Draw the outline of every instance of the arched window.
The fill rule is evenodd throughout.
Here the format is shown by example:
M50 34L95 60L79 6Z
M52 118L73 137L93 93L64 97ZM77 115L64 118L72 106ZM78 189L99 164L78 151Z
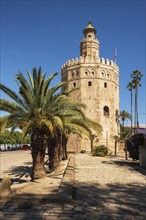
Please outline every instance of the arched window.
M88 71L86 69L85 74L88 75Z
M104 77L104 72L102 72L102 77Z
M105 81L104 86L104 88L107 88L107 83Z
M109 107L108 106L104 106L103 110L103 114L107 117L109 117Z
M76 87L76 83L74 81L73 86Z
M90 80L88 83L88 86L92 86L92 82Z

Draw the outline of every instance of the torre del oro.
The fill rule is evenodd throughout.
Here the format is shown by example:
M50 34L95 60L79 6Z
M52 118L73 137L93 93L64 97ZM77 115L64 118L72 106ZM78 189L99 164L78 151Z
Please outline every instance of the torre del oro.
M99 47L100 45L98 40L95 36L97 32L90 21L87 26L83 31L84 37L80 42L80 57L73 59L67 61L62 67L62 81L67 81L69 84L62 89L67 91L73 89L71 88L79 87L79 89L74 91L70 94L71 98L85 104L87 107L84 111L86 116L98 123L102 126L102 134L98 136L94 139L94 145L104 145L108 147L113 149L115 141L114 137L119 135L120 128L119 117L118 118L119 112L119 68L116 63L111 60L102 58L99 55ZM76 135L70 135L68 142L68 147L70 151L80 152L82 150L91 151L91 142L89 138L84 136L85 137L81 138Z

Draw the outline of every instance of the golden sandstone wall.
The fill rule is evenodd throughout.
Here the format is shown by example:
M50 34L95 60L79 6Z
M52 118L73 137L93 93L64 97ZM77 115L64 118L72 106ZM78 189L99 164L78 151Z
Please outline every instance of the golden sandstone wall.
M119 118L117 117L119 114L119 69L117 65L112 61L99 57L99 41L95 37L96 31L92 25L90 21L87 27L83 31L84 35L84 39L80 43L80 58L69 60L62 66L62 81L68 81L68 86L64 87L63 90L69 90L76 87L80 89L71 93L71 97L76 100L78 100L87 105L85 112L86 116L87 116L101 125L103 129L102 135L97 137L94 141L95 145L104 144L110 148L114 148L114 135L118 136L119 130ZM79 151L83 149L89 151L90 151L91 147L90 141L86 136L81 139L73 135L71 135L68 142L68 150L81 152Z

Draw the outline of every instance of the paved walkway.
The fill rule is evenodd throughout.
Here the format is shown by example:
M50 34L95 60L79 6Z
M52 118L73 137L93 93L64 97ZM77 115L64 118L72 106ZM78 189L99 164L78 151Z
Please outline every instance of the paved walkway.
M0 220L13 219L30 220L34 219L45 220L58 220L56 219L65 220L91 220L95 219L100 220L146 220L146 172L135 165L131 162L127 162L121 158L108 157L104 158L98 157L93 157L87 154L78 154L71 157L65 172L65 174L59 187L58 192L54 195L40 196L40 197L33 195L29 200L21 197L17 198L17 197L1 206L0 211Z

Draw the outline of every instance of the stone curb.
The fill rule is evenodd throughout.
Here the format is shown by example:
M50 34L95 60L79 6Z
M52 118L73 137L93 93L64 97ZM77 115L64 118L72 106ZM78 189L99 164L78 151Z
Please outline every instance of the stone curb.
M64 173L63 178L60 185L58 192L58 198L65 200L70 200L74 199L74 193L75 177L75 155L71 156L70 156L67 166Z

